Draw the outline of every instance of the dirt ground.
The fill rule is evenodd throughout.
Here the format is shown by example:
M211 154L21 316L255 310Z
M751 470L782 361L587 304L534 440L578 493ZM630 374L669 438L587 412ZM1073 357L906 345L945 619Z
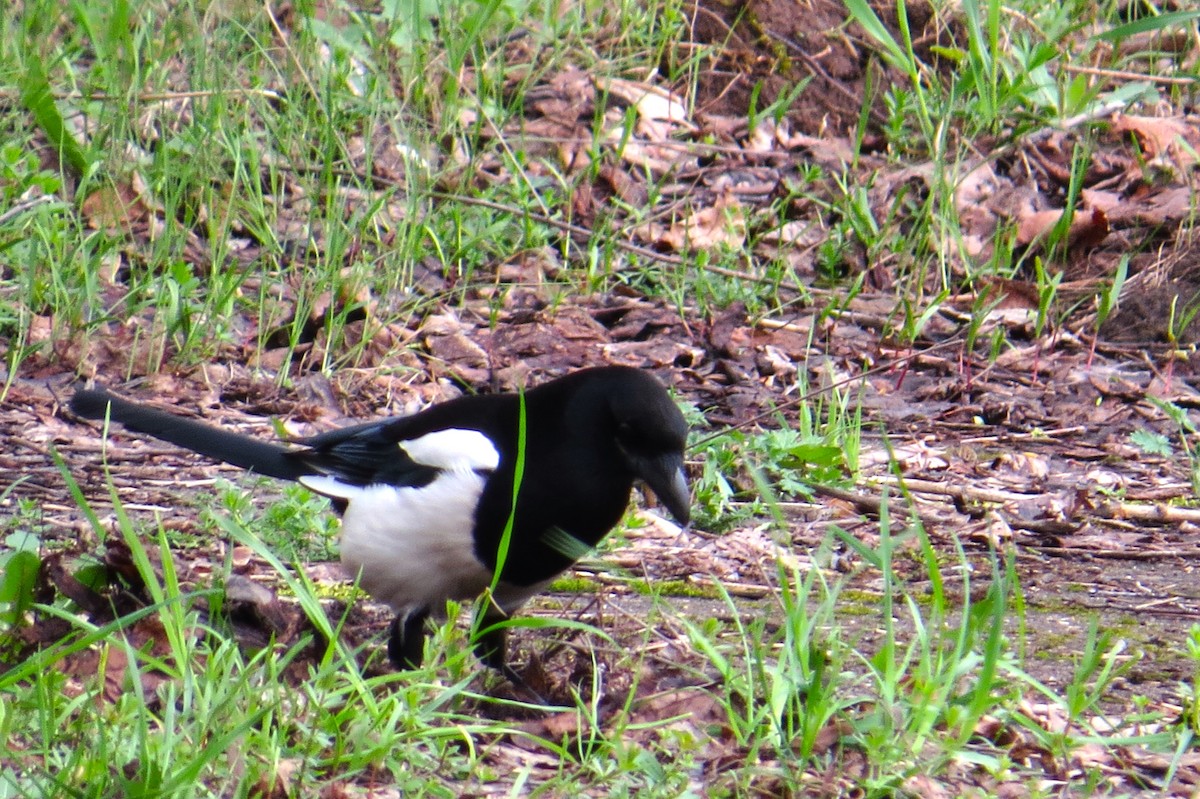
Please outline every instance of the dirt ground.
M1100 346L1096 355L1066 337L1034 344L1015 369L952 348L910 358L852 384L867 420L862 451L863 476L854 489L816 487L815 501L784 503L789 525L782 533L751 519L718 534L702 527L684 532L651 516L622 543L576 571L592 588L535 600L527 612L588 621L611 635L618 645L524 630L515 634L514 659L528 683L550 700L565 700L590 672L592 652L611 669L605 691L615 713L632 678L646 697L696 684L696 669L707 672L694 651L686 656L684 619L735 619L725 602L681 594L703 594L719 582L730 592L743 619L779 616L777 560L809 569L835 524L869 546L879 541L878 502L887 487L893 535L903 536L915 511L942 558L951 605L962 602L957 545L963 548L972 573L971 596L977 600L988 583L991 546L1013 553L1024 600L1025 668L1033 677L1058 690L1069 683L1092 623L1124 644L1122 657L1136 661L1106 696L1105 707L1126 709L1134 697L1147 697L1159 708L1179 707L1194 668L1184 646L1187 630L1200 616L1194 570L1200 551L1193 540L1200 513L1190 508L1194 494L1187 458L1149 455L1130 442L1139 429L1176 435L1147 398L1166 395L1179 404L1195 396L1187 361L1165 376L1149 359ZM61 454L104 524L113 524L106 480L111 478L126 510L149 527L156 521L186 537L197 525L196 499L213 492L215 478L240 479L236 472L116 431L102 458L99 430L70 419L61 406L74 378L63 373L49 378L16 378L0 417L6 448L0 454L0 470L19 476L3 502L32 501L46 543L69 541L95 553L96 539L50 458L51 447ZM767 346L786 347L791 331L758 327L741 319L730 337L746 343L717 353L708 338L720 323L685 332L679 325L623 339L604 327L604 348L646 353L683 346L700 355L690 367L657 369L684 398L730 421L795 400L794 381L764 379L754 362ZM297 421L331 412L263 383L203 390L189 378L171 377L172 393L136 386L128 393L270 438L269 414ZM844 606L837 623L866 652L880 639L880 574L862 564L846 546L834 545L828 580L843 581ZM808 353L811 383L860 372L863 351L891 361L909 353L882 353L875 333L844 319L831 325L818 352ZM251 644L305 633L297 609L268 596L248 599L239 633ZM233 543L220 541L172 553L185 582L205 586ZM384 608L359 602L343 634L349 642L380 642L389 621ZM69 595L101 621L112 606L85 593L58 569L51 569L44 590ZM909 592L923 596L927 574L911 538L902 545L897 567ZM269 565L234 546L237 575L269 587L278 583ZM388 398L361 383L351 393L335 377L328 390L361 406L383 408ZM29 645L48 644L66 631L49 619L26 633ZM647 651L652 671L635 675L620 668L628 651ZM650 602L635 587L638 579L675 586L662 602ZM129 575L128 555L114 538L104 558L115 573ZM335 564L308 565L317 583L333 584L342 578ZM606 320L612 306L599 297L578 312ZM899 497L887 451L891 450L912 500ZM671 315L652 301L637 300L636 308L661 320ZM512 687L481 675L487 690L521 698ZM646 720L681 709L650 704L641 710ZM95 669L84 652L68 668L73 674ZM259 485L253 503L269 507L273 488ZM910 623L901 612L896 619L902 636ZM511 328L555 324L539 318ZM529 718L523 724L551 726L555 721ZM1019 634L1015 612L1008 633Z
M1034 346L1027 366L1008 368L955 351L912 358L852 384L864 410L863 477L857 490L817 487L818 501L784 503L791 525L785 549L801 554L819 548L834 523L869 544L878 538L877 509L885 486L895 484L884 447L885 435L926 531L948 553L961 541L984 579L989 545L1015 545L1017 568L1030 610L1055 620L1050 629L1084 631L1093 617L1154 654L1144 667L1160 675L1168 694L1190 668L1180 640L1200 612L1192 571L1200 552L1193 539L1200 514L1188 508L1194 493L1186 458L1149 455L1130 442L1139 429L1174 437L1173 424L1156 413L1146 398L1166 395L1183 404L1194 394L1187 362L1167 378L1141 357L1095 353L1062 341ZM0 454L0 469L19 477L4 502L30 498L41 508L42 524L68 538L86 533L86 526L49 454L51 445L62 455L96 507L109 506L98 429L72 420L62 407L74 378L64 374L52 378L15 380L0 419L6 439L17 444ZM631 568L651 579L768 587L774 583L775 541L755 522L727 532L663 530L653 537L644 532L607 556L615 567ZM189 529L196 521L186 495L211 492L215 476L237 479L236 471L115 431L107 451L107 467L124 503L143 518L161 517L167 529ZM754 373L754 357L768 346L785 346L789 331L757 329L743 322L736 336L752 344L687 369L659 369L682 398L730 420L794 402L794 383L767 381ZM233 390L218 408L203 391L187 391L188 381L172 377L177 409L271 438L267 414L294 419L321 415L312 403L286 396L266 383ZM820 354L809 356L812 382L861 371L860 354L878 346L874 333L844 321L831 326ZM683 346L695 352L712 351L711 343L675 327L632 342L608 336L606 346L646 352ZM352 392L357 405L383 407L364 384ZM903 522L907 504L893 486L891 516ZM638 306L668 318L671 312L641 300ZM608 308L599 300L585 312L602 318ZM158 391L130 391L168 406ZM865 588L879 576L866 573L853 577ZM913 561L911 577L920 578L924 566Z

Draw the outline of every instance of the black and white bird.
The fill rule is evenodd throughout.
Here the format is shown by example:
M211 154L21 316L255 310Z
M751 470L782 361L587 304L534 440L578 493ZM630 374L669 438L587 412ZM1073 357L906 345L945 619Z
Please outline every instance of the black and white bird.
M690 499L683 458L687 428L682 414L656 377L635 368L612 366L580 370L518 394L466 396L435 405L414 415L345 427L287 444L267 442L119 398L102 389L77 391L69 406L79 417L110 420L127 428L262 475L298 482L331 500L342 514L340 548L343 565L367 592L397 613L388 646L389 658L400 668L416 667L421 663L428 619L444 610L447 599L472 599L492 586L504 532L512 517L508 548L494 593L481 622L476 651L485 663L513 677L506 663L504 632L494 624L518 609L606 535L625 513L635 481L646 484L680 524L688 524ZM515 503L513 483L521 463Z

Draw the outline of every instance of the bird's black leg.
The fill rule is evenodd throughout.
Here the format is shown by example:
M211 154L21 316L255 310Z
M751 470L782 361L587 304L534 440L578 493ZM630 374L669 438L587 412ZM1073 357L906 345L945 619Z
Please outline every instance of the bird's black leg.
M498 671L513 685L529 694L537 704L545 705L549 704L506 662L507 627L495 626L509 617L492 606L483 616L477 627L480 631L476 637L474 648L476 655L483 664Z
M493 608L485 611L483 617L477 626L479 630L474 645L475 654L483 664L498 671L511 679L509 674L511 670L506 664L506 650L507 628L495 626L507 617Z
M403 616L397 616L392 624L388 646L388 655L393 665L399 669L414 669L420 667L423 656L424 643L426 635L426 622L429 616L429 609L421 608Z

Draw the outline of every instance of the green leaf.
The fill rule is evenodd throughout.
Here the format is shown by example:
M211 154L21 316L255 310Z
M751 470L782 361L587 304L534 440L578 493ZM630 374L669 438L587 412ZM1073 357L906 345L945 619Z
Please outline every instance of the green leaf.
M26 62L26 70L20 81L21 102L34 116L37 123L57 150L62 164L81 177L88 171L89 161L80 145L71 134L54 100L45 71L40 61L32 58Z
M843 450L839 447L830 445L811 443L801 443L787 448L786 453L785 465L791 468L798 468L806 465L813 466L823 466L840 465L843 461Z
M957 64L962 63L967 57L967 52L959 48L945 47L933 44L930 48L930 52L941 57L952 61Z
M13 552L4 565L3 576L0 580L0 605L7 606L0 615L0 620L7 625L16 624L24 613L33 605L35 584L41 567L41 560L36 553L26 550Z
M1172 447L1169 440L1161 434L1143 428L1134 431L1129 435L1132 443L1148 454L1157 455L1163 457L1168 457L1172 455Z
M7 548L17 551L28 551L35 552L39 550L41 546L41 542L38 536L28 532L22 531L18 531L13 533L6 537L4 543Z

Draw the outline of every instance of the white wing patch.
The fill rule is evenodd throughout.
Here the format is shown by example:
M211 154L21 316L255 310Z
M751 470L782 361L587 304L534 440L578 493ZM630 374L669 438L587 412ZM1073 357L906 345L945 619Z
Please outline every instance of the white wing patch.
M335 477L324 475L306 475L298 478L299 483L313 492L326 497L346 500L350 500L361 495L364 490L363 487L341 482Z
M479 431L466 429L445 429L407 441L400 442L398 446L419 464L453 471L478 470L491 471L497 469L499 462L499 454L492 442Z
M397 444L415 463L450 472L494 471L499 465L499 454L492 442L479 431L463 429L447 429L428 434L408 441ZM361 497L374 486L358 486L345 483L331 475L308 475L298 478L298 482L315 493L332 498L350 500Z

